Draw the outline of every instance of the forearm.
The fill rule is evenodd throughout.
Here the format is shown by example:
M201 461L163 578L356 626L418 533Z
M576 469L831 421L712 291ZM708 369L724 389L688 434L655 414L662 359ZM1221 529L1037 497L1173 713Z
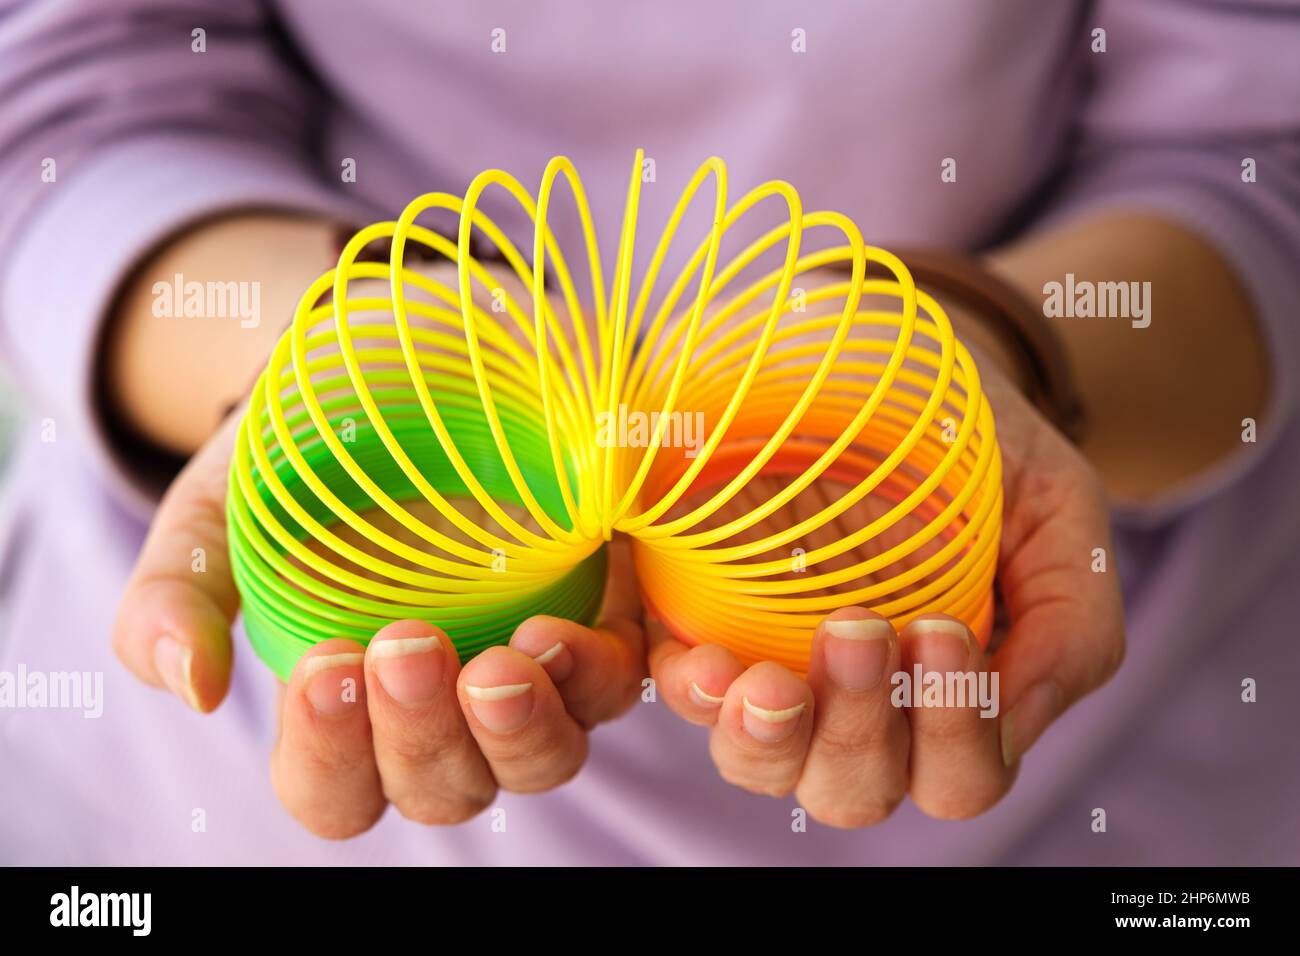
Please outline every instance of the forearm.
M1206 240L1176 224L1134 213L1106 215L1001 248L988 257L988 265L1035 302L1045 301L1044 285L1074 275L1074 283L1149 282L1149 325L1140 328L1125 318L1046 317L1064 340L1089 423L1081 447L1115 498L1144 499L1202 470L1240 446L1241 419L1262 416L1268 390L1265 346L1246 294L1229 266Z
M1151 324L1141 329L1122 319L1049 318L1065 342L1090 423L1082 447L1115 497L1143 498L1198 472L1230 452L1239 441L1241 418L1261 416L1267 392L1264 346L1245 294L1226 263L1203 239L1173 224L1140 215L1114 215L1005 247L988 256L988 265L1035 301L1043 301L1043 285L1073 273L1076 282L1150 282ZM252 214L213 221L176 239L144 265L124 292L105 341L107 391L118 413L137 431L164 448L187 455L210 434L225 407L240 398L290 318L302 290L333 262L334 228L325 220ZM180 275L182 292L188 283L248 283L256 289L257 316L186 316L184 302L174 300Z
M211 434L226 407L241 398L290 319L302 291L334 262L334 227L326 220L275 214L251 213L210 221L177 237L144 263L124 289L104 338L103 384L114 414L151 442L170 451L189 455Z

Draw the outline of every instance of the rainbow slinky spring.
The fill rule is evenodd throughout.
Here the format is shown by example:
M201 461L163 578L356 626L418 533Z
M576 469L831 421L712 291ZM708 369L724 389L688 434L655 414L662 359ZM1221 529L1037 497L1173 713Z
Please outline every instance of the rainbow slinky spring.
M540 613L592 624L602 603L609 540L628 537L643 601L682 641L725 645L747 663L770 659L805 674L815 626L832 609L854 605L872 608L901 627L922 612L952 613L988 641L1002 505L1000 454L976 367L939 304L917 288L902 261L865 243L855 223L837 212L804 213L798 193L784 181L765 182L729 206L726 167L717 157L699 166L658 237L638 235L643 156L636 153L609 287L587 199L574 165L561 156L548 163L535 196L500 169L478 174L463 197L433 192L410 202L398 220L366 226L345 245L334 268L308 287L251 395L236 438L227 508L234 576L242 596L245 626L256 651L282 679L313 643L338 636L366 642L389 621L416 617L445 629L464 659L508 639L521 621ZM535 224L530 259L478 207L483 191L500 188ZM581 228L584 248L562 250L547 222L561 178ZM677 240L687 210L711 197L713 215L706 235ZM455 242L416 220L433 209L460 222ZM729 260L720 255L727 234L757 237ZM678 275L660 276L675 242L687 241ZM690 420L704 423L690 450L671 441ZM626 440L613 422L653 422L639 440ZM364 248L384 239L390 262L357 261ZM486 240L503 261L489 268L471 252ZM649 246L652 258L637 272L632 261ZM582 265L584 298L569 263ZM422 262L407 254L412 243L425 247ZM753 228L762 209L777 223Z

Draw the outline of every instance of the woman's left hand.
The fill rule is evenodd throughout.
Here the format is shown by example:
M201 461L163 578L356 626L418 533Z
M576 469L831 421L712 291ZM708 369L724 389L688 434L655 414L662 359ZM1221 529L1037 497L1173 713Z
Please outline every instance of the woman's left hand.
M712 727L711 756L724 779L751 792L780 796L793 793L812 818L836 827L866 827L887 819L907 793L927 815L944 819L967 818L988 810L1010 789L1021 756L1070 705L1108 681L1124 657L1124 621L1101 485L1085 459L994 369L980 369L993 406L1004 465L1004 516L997 575L1010 626L992 654L983 651L962 622L936 614L916 619L899 634L880 616L856 606L833 611L817 629L807 681L774 662L744 667L731 652L714 643L688 647L670 636L662 624L651 623L649 662L659 693L675 712L691 722ZM997 674L996 715L981 717L981 706L894 706L892 674L911 674L918 663L926 671ZM1106 549L1106 571L1093 571L1096 548ZM766 498L778 487L754 490Z

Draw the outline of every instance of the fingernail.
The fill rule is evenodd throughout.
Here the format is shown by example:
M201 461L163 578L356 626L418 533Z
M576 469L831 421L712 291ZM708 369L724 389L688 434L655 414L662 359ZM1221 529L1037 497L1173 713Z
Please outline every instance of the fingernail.
M1001 732L1001 744L1004 763L1008 766L1015 764L1044 731L1063 711L1064 698L1058 686L1053 681L1044 681L1031 687L1002 719Z
M799 715L804 711L806 704L802 702L792 707L778 710L770 710L756 706L745 696L743 700L743 724L746 731L752 736L765 743L774 743L782 741L791 735L797 727Z
M873 688L881 682L890 656L893 628L887 621L877 618L837 619L823 621L823 627L827 636L824 647L827 674L836 685L848 691L863 691Z
M557 642L546 651L534 658L537 663L544 665L558 657L561 652L565 650L565 646L563 642Z
M400 704L409 707L416 707L427 703L434 698L442 684L444 663L441 644L436 636L376 640L370 643L367 652L373 660L374 672L385 692Z
M188 706L197 711L201 710L193 684L192 675L193 652L191 648L168 635L164 635L155 642L153 653L154 664L166 687Z
M918 619L910 623L904 630L905 637L912 642L915 655L923 660L926 669L931 671L956 672L965 670L970 659L971 647L968 629L961 622L944 619Z
M545 669L552 682L558 684L567 680L574 672L576 665L576 658L565 642L555 639L555 628L538 624L532 627L532 622L527 622L516 630L509 643L509 647L530 657Z
M536 662L544 667L548 675L554 683L558 684L568 679L572 674L576 665L574 657L564 642L557 642L533 658Z
M699 706L707 708L718 708L724 701L724 697L710 694L702 689L697 682L691 680L688 690L688 694L692 701Z
M304 669L304 679L307 699L318 714L326 716L337 716L352 710L360 699L363 692L364 680L361 670L364 660L364 654L358 652L316 656L307 659Z
M532 682L487 686L464 685L472 713L489 731L499 734L510 734L522 727L530 717L533 706Z

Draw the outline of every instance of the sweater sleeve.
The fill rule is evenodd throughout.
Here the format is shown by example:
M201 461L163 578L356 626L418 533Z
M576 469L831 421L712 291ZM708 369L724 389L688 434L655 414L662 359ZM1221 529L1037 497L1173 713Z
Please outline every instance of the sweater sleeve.
M1234 270L1250 296L1270 357L1271 401L1257 440L1184 488L1138 509L1130 517L1142 522L1167 518L1233 485L1269 459L1279 438L1297 416L1297 372L1300 368L1300 98L1300 5L1293 0L1143 0L1105 0L1093 6L1085 26L1105 29L1106 51L1091 53L1088 92L1078 119L1077 145L1066 176L1035 227L1047 228L1115 206L1146 210L1190 228L1210 242Z
M107 441L94 406L93 375L100 327L121 283L141 259L172 234L205 217L240 208L283 209L351 219L359 213L341 184L329 185L313 157L313 146L327 102L282 45L273 20L261 0L39 0L0 13L0 203L0 353L18 378L37 417L55 420L60 440L67 433L111 487L139 508L149 504Z

